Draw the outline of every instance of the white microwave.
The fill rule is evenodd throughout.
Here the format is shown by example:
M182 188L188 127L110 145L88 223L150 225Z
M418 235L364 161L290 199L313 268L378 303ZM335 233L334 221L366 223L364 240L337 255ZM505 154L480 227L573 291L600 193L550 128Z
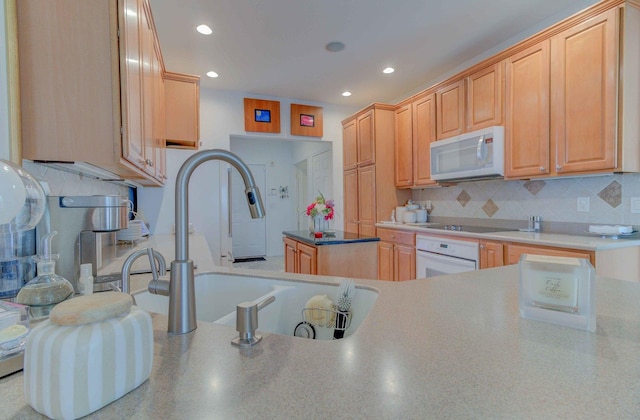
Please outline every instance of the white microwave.
M467 133L451 138L431 143L430 147L431 179L437 181L454 181L476 179L498 178L504 176L504 126L493 126L487 128Z

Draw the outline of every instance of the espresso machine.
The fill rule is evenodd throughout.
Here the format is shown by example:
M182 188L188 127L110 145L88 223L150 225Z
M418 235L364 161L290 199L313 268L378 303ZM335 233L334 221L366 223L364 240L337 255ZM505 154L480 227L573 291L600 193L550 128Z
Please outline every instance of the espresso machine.
M71 282L75 290L78 291L78 280L80 276L80 265L86 263L92 263L93 277L97 278L97 269L113 256L103 255L102 250L114 248L106 246L116 243L115 232L128 227L129 202L126 197L114 195L96 195L92 196L47 196L47 204L45 212L36 229L37 241L53 230L57 231L58 235L54 237L52 245L53 253L60 254L56 264L56 273Z

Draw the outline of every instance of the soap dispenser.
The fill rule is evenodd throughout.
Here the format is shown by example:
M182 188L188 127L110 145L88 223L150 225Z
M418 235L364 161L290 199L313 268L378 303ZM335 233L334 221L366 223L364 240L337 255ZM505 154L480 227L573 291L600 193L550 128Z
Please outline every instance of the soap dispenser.
M55 262L59 255L51 253L51 241L58 231L53 231L42 238L40 252L39 254L33 257L37 265L37 276L26 284L19 292L16 298L16 302L30 307L31 320L40 320L48 317L51 310L55 305L67 299L73 295L74 291L73 287L69 281L55 273Z

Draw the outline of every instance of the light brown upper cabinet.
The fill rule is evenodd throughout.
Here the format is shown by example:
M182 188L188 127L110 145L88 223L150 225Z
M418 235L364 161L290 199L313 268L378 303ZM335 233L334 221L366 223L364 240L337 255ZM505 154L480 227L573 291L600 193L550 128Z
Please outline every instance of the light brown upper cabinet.
M400 188L413 186L413 154L412 109L411 104L407 104L395 110L395 162L394 166L395 170L395 185Z
M640 171L640 120L637 116L640 108L640 52L635 45L640 36L640 9L628 3L620 7L614 7L578 20L556 34L506 59L506 117L505 174L507 178L525 178L580 174Z
M504 63L500 62L474 73L467 78L467 94L466 131L473 131L484 128L497 125L502 125L503 121L504 97L504 78L503 73Z
M373 109L356 118L357 129L357 133L356 137L357 141L357 153L358 165L360 166L372 164L376 162L376 139L374 126L375 122L374 110Z
M343 168L346 170L357 168L358 164L357 139L357 132L356 117L343 123Z
M506 61L506 109L505 132L505 177L525 177L538 176L550 173L549 164L550 141L549 130L550 111L549 107L550 83L550 69L549 40L544 41L510 57Z
M436 92L437 138L439 140L468 132L495 125L502 125L503 121L504 99L504 89L503 62L498 62L471 74L466 77L441 88Z
M375 163L376 155L375 153L376 149L376 135L375 131L376 117L373 108L361 114L359 114L354 118L343 121L343 168L346 170Z
M375 236L375 224L380 220L389 220L392 210L398 205L406 202L410 197L410 190L396 190L394 180L394 107L382 104L373 104L343 121L344 193L344 231L356 233L368 236Z
M163 185L164 146L156 139L164 134L158 118L164 106L157 100L162 86L158 83L163 67L148 0L91 1L73 0L21 0L16 2L18 31L22 144L24 158L36 161L81 162L110 172L115 178L130 179L144 185Z
M165 72L164 76L165 84L166 122L166 139L167 147L191 149L198 149L199 145L199 88L200 78L196 76L169 72Z
M436 138L436 113L435 94L431 93L414 100L410 103L397 108L395 112L395 178L396 186L400 188L415 187L422 187L436 184L430 177L430 145Z
M462 79L440 89L436 92L437 140L455 136L463 133L465 125L465 92L464 88L466 79Z
M597 170L613 170L616 166L616 137L618 72L618 41L619 9L612 9L573 27L551 38L551 132L552 140L555 144L555 171L559 174L585 172Z

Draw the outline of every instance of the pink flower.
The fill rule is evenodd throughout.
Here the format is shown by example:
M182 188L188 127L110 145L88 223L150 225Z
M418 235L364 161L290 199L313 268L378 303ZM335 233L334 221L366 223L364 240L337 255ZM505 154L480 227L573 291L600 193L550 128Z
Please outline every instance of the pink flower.
M306 212L307 215L311 215L312 212L315 207L316 203L314 203L316 202L312 203L307 207Z
M334 217L334 208L335 204L334 200L325 200L325 197L321 194L307 207L306 212L307 215L313 217L319 216L323 216L325 220L332 220Z

